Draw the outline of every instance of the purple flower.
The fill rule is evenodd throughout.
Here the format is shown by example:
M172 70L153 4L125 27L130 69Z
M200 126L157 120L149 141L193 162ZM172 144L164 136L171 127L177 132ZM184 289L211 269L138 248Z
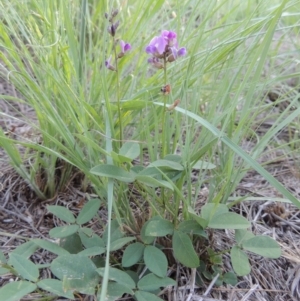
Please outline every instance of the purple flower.
M130 51L131 49L131 45L128 43L126 43L122 40L120 40L120 43L121 51L118 55L118 58L120 58L124 56L126 52Z
M171 47L176 46L174 47L178 48L177 38L177 34L175 32L171 31L163 30L161 35L165 40L166 41L168 46Z
M167 45L167 41L165 40L163 36L155 36L150 42L148 46L147 46L145 50L147 53L159 58L162 58L165 51Z
M116 71L115 67L112 65L111 65L110 61L111 63L111 57L112 59L111 55L105 62L105 64L106 68L107 68L112 71Z
M172 31L163 30L160 36L155 36L150 42L144 51L152 56L148 61L152 65L157 68L162 68L164 67L162 59L165 58L169 62L175 61L178 57L183 56L187 54L186 48L183 47L179 49L177 39L177 34Z
M148 59L148 63L149 63L153 66L158 69L162 69L163 67L163 65L161 61L156 57L152 57Z

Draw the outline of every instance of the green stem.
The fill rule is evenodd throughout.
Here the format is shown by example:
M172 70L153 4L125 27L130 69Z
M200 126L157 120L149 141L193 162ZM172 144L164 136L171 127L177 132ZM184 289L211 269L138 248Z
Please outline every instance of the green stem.
M162 145L161 158L165 157L166 155L166 141L165 124L165 119L166 109L167 101L167 97L168 96L164 95L163 103L164 103L163 113L162 120ZM164 85L168 84L167 83L167 64L166 57L164 57Z
M119 146L121 149L123 137L122 118L121 110L120 95L120 82L118 64L118 57L116 47L116 41L114 36L113 38L113 48L115 59L115 64L117 83L117 105L118 109L119 127L119 132L120 130L119 139Z

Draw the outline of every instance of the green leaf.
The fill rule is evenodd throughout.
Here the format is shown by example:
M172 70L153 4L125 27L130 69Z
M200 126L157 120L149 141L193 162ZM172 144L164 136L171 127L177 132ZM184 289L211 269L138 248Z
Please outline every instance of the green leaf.
M172 239L172 245L174 253L175 258L186 267L194 268L198 267L200 263L199 260L198 256L195 251L193 247L192 241L188 235L180 231L174 231L174 233Z
M136 100L129 100L122 102L121 101L121 105L122 109L126 111L131 110L140 110L146 107L149 103L149 102L144 100L138 99L134 99Z
M235 286L238 282L238 280L236 274L232 272L228 272L224 274L223 277L223 281L227 284L229 284Z
M32 241L41 248L46 250L54 254L59 255L66 255L70 253L56 244L50 241L45 240L41 239L33 239Z
M180 231L187 234L198 235L203 237L207 239L207 234L199 224L197 221L193 220L185 220L187 221L183 221L179 224L178 229Z
M188 211L190 215L193 219L194 220L204 229L207 227L208 223L208 221L203 218L195 213L195 212L189 205L188 210Z
M155 217L155 219L151 219L149 223L147 225L145 231L145 235L147 236L162 237L173 233L174 229L174 228L173 224L169 221L160 217Z
M148 167L143 169L137 174L140 176L147 176L153 178L157 178L161 179L162 175L162 173L158 168L154 167Z
M145 231L147 227L150 222L150 220L149 220L142 226L141 233L141 238L144 244L149 244L153 243L156 238L151 236L147 236L145 233Z
M135 237L123 237L125 238L121 238L111 242L110 249L111 253L113 251L119 250L120 249L128 243L136 239Z
M182 161L182 157L178 155L173 154L169 154L165 156L164 159L165 160L172 161L177 163L181 163Z
M117 166L109 164L104 164L96 166L90 170L91 173L96 175L114 179L127 183L133 182L135 180L134 175L129 172Z
M134 289L136 286L136 285L133 279L125 272L121 270L115 268L109 267L109 274L108 278L111 280L116 282L130 289ZM103 277L105 272L105 269L107 268L98 268L97 271L99 275Z
M233 246L230 253L232 265L234 270L238 276L244 276L249 274L251 270L250 264L249 263L248 256L237 246Z
M168 277L159 277L151 273L149 274L148 274L141 279L139 281L137 285L140 290L149 291L154 291L161 288L162 287L172 286L176 285L176 281Z
M149 164L149 167L156 167L162 170L167 170L182 171L184 170L183 166L179 163L176 162L163 159L161 159L156 161L155 161Z
M139 262L143 255L144 249L145 248L143 244L139 242L137 242L127 246L123 254L122 261L122 266L125 267L129 267Z
M251 232L245 229L239 229L235 230L235 239L238 244L241 245L247 240L250 240L248 239L252 238L256 236Z
M92 234L94 235L90 237L85 234L85 233L80 230L79 229L79 234L81 241L85 248L98 247L103 247L104 249L105 245L104 241L102 238L95 234Z
M76 254L83 250L83 248L81 240L78 234L76 233L75 233L71 235L60 239L59 243L61 247L67 251L71 254ZM68 255L66 254L59 254L62 255Z
M55 295L66 298L70 300L74 300L75 299L73 293L64 291L63 286L63 282L55 279L43 279L37 283L38 287Z
M79 252L78 255L87 256L87 257L92 256L100 255L104 253L105 253L106 249L101 247L95 246L93 247L91 247L86 249Z
M7 260L3 252L0 250L0 265L1 263L4 264L8 261Z
M151 293L143 291L136 291L135 295L134 296L136 297L137 301L161 301L163 300L159 298L155 295Z
M157 187L161 187L169 189L172 191L174 190L173 186L168 182L164 180L156 179L150 176L147 176L138 174L136 177L136 180L150 187L157 188Z
M12 253L22 255L22 256L27 258L31 256L39 247L32 241L29 241L20 245L14 250L13 249Z
M208 225L208 227L215 229L244 229L250 227L250 223L247 219L240 215L235 213L230 212L222 214L214 215L211 219Z
M264 236L260 235L262 236L256 236L252 238L251 238L243 243L243 248L256 254L269 258L279 258L281 255L281 250L277 242L270 237L268 236Z
M31 282L25 281L17 281L7 284L1 288L0 289L0 301L18 301L23 297L28 294L36 290L37 286Z
M229 210L227 206L223 204L207 203L201 209L201 217L207 221L209 222L212 218L214 216L225 213L228 213Z
M192 164L192 168L198 170L206 170L215 169L216 167L216 165L212 164L212 163L199 160L193 165Z
M2 275L11 274L11 271L9 269L0 267L0 277Z
M138 143L134 142L127 142L123 144L119 151L119 154L132 160L136 158L140 155L140 147Z
M111 153L110 154L113 160L118 163L131 163L132 161L132 159L130 158L125 157L116 153L117 152L111 151Z
M111 231L110 236L111 242L112 242L123 237L124 235L125 234L121 231L121 227L116 219L111 221ZM105 244L106 245L107 245L108 235L108 227L106 227L102 236L103 240Z
M90 221L97 213L100 207L101 203L99 199L92 199L88 201L81 210L77 218L76 219L76 223L80 225L81 225Z
M75 218L71 211L68 209L62 206L54 205L48 205L47 208L47 210L56 216L63 221L67 222L68 223L75 223Z
M124 295L124 294L128 294L132 295L134 294L133 290L132 290L125 286L119 283L115 282L109 282L107 288L107 294L105 300L106 301L113 301L118 299Z
M145 264L150 271L160 277L165 277L166 273L167 273L168 263L166 256L161 250L156 247L152 246L146 246L144 252L144 260Z
M25 279L30 281L35 282L38 280L39 275L39 271L36 265L25 257L21 255L12 253L10 253L9 258L9 264L14 266L15 269L18 273L21 276Z
M69 225L65 226L58 227L51 229L49 233L50 237L55 238L63 238L71 235L75 233L76 233L79 228L79 226L77 225Z
M94 295L96 285L99 283L100 277L96 271L96 267L92 261L88 257L75 254L60 256L53 260L51 264L51 272L59 279L63 281L63 290L72 290L77 291L81 293L90 295Z

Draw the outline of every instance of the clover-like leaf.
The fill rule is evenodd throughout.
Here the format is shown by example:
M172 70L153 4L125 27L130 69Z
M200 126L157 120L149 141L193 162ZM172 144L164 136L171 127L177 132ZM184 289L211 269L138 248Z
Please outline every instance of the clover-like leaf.
M243 248L256 254L269 258L279 258L281 255L281 250L277 242L271 238L272 237L260 235L249 239L242 244Z
M77 224L81 225L88 222L97 214L98 210L100 207L101 203L99 199L91 199L84 205L76 219Z
M47 208L47 210L56 216L63 221L67 222L68 223L75 223L75 218L72 212L68 209L62 206L54 205L48 205Z
M174 231L174 233L172 239L172 245L175 258L181 263L187 267L194 268L198 267L200 263L199 260L198 256L195 251L191 240L189 236L186 234L180 231Z
M233 246L230 253L232 265L234 270L238 276L244 276L249 274L251 270L248 257L238 246Z
M150 271L160 277L164 277L165 276L167 272L168 262L166 256L161 250L156 247L152 246L146 246L144 252L144 260L145 264Z
M143 255L145 246L141 243L139 242L135 242L137 243L133 243L127 246L123 254L122 261L122 266L125 267L129 267L139 262Z

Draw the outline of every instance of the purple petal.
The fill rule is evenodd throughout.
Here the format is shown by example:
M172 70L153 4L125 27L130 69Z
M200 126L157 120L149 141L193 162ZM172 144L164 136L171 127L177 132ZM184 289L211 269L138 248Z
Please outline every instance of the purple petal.
M183 47L179 49L177 53L178 56L185 56L187 53L187 51L185 47Z
M146 53L154 55L156 52L156 47L152 45L148 45L145 50L146 52Z
M121 52L123 53L125 52L124 48L125 50L125 42L122 40L120 40Z
M156 45L155 45L159 54L163 54L163 53L165 50L167 43L163 37L158 37Z
M131 50L131 45L128 43L126 43L124 47L124 52L127 52Z

